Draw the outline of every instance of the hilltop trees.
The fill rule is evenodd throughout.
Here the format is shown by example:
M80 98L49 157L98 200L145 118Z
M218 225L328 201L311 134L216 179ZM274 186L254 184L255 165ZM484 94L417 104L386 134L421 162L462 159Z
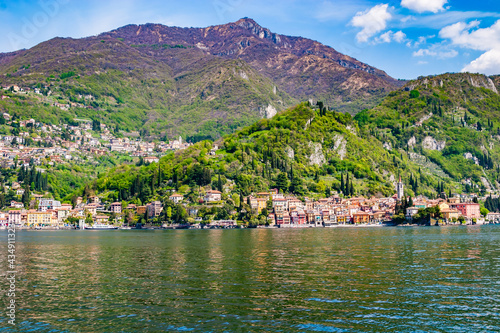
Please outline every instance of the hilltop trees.
M35 191L44 191L48 190L48 177L46 173L44 175L41 171L37 171L33 165L30 170L28 167L20 167L17 177L18 181L31 186L31 189Z

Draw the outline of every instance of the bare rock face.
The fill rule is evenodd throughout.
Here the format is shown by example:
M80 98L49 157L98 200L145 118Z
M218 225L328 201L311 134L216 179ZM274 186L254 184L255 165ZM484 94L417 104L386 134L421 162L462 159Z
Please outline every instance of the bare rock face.
M239 74L241 78L245 80L249 80L249 78L247 74L248 73L243 72L245 71L240 71Z
M491 189L490 182L484 177L480 177L480 179L482 183L485 187L487 191L487 192L491 192L492 188Z
M414 147L416 144L416 140L415 136L412 136L408 141L407 145L410 147Z
M285 149L285 151L288 157L293 160L294 159L294 155L295 153L293 149L291 147L287 146Z
M343 160L345 157L347 152L346 147L347 142L342 134L338 134L333 137L334 142L333 151L335 151L338 155L341 160Z
M469 76L469 81L471 85L477 88L482 87L490 90L498 94L498 91L490 77L484 76Z
M446 141L438 141L432 137L430 136L426 136L422 142L422 147L425 149L432 150L436 150L440 151L445 148Z
M464 158L472 160L476 165L479 165L479 159L472 154L473 153L467 152L463 154L463 156Z
M354 135L357 135L356 127L349 125L347 125L346 128L348 130Z
M392 144L389 142L384 142L383 147L388 150L392 150Z
M324 156L321 143L317 143L309 142L309 146L312 150L312 153L310 157L309 157L311 166L312 165L320 165L325 163L326 161L325 156Z
M312 122L314 119L314 117L313 117L307 121L305 125L304 130L307 130L309 126Z
M260 108L260 114L264 119L264 117L269 119L273 117L273 116L277 114L277 111L275 107L270 104L265 108L266 109Z

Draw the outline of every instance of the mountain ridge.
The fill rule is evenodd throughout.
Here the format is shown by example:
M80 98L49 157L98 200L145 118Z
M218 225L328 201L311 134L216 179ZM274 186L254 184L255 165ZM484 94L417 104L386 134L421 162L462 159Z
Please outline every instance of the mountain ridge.
M182 45L198 49L210 55L234 59L239 58L244 60L261 73L272 78L277 85L299 101L308 99L321 100L334 108L354 113L367 107L376 105L380 100L380 96L401 85L399 81L392 78L382 71L341 53L330 47L313 40L301 37L288 36L274 33L258 24L254 20L246 18L231 23L203 28L188 28L170 27L159 24L129 25L102 34L99 36L122 38L127 42L146 46L167 43L171 45ZM358 108L349 106L358 94L370 100ZM152 52L146 48L141 48L145 52ZM161 57L161 51L155 54Z
M361 110L377 105L385 95L397 88L399 83L382 71L340 53L330 47L309 39L275 34L248 18L231 23L203 28L188 28L170 27L158 24L129 25L95 36L77 39L69 38L54 38L28 49L0 55L0 84L5 87L16 85L28 91L25 100L0 100L0 109L24 116L37 116L35 106L58 115L58 105L69 105L63 109L69 117L89 117L128 131L142 129L156 137L184 135L216 139L242 126L249 125L263 117L270 117L277 112L305 100L322 101L332 109L355 114ZM36 89L40 90L43 97L28 92Z

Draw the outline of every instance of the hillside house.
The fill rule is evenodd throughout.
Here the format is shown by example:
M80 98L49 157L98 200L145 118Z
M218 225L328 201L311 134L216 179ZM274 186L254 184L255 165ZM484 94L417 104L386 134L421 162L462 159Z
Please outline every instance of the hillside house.
M169 196L169 200L170 200L177 204L178 203L182 201L184 199L183 195L176 193L173 194Z
M146 205L147 206L148 216L151 217L158 217L163 209L162 205L160 201L155 201Z
M208 202L216 202L221 200L221 192L219 191L214 190L210 190L206 192L205 198L204 200Z
M121 214L122 210L122 206L121 202L115 202L110 205L110 211L116 214Z

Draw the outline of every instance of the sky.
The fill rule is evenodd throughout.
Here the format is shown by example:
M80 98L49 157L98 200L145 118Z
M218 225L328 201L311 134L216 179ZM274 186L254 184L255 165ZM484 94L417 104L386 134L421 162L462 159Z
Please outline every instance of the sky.
M171 26L190 27L203 27L233 22L243 17L253 18L260 25L280 34L305 37L318 41L354 58L385 71L394 78L413 79L422 76L465 71L490 75L500 74L500 4L498 0L388 0L384 1L364 0L202 0L165 1L157 0L142 1L136 0L89 0L85 1L67 0L10 1L0 0L0 52L7 52L32 47L43 41L56 37L80 38L106 32L128 24L159 23Z

